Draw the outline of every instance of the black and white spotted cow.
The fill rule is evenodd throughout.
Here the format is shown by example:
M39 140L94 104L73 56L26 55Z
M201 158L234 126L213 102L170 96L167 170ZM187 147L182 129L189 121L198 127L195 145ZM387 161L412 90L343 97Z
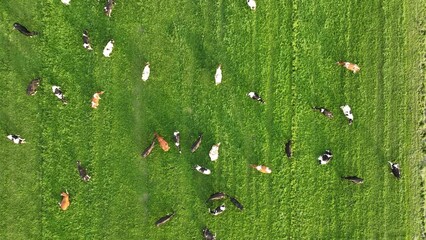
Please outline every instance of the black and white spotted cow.
M64 96L62 91L59 86L52 86L52 90L56 97L61 100L64 104L67 104L67 102Z
M330 150L326 150L323 154L318 157L319 163L319 164L323 165L329 163L330 161L333 157L333 155L331 151Z
M88 50L93 50L90 44L88 33L88 31L86 30L84 30L82 35L83 43L83 47Z
M265 103L263 99L255 92L250 92L246 95L249 97L254 100L261 102L263 104Z
M333 116L332 112L327 109L323 107L316 107L316 106L312 108L315 110L317 110L327 117L329 118L333 118Z
M390 164L392 174L398 179L402 178L401 177L401 173L400 166L398 163L393 163L389 161L388 163Z
M350 126L353 122L354 117L351 111L351 109L349 105L345 105L340 107L342 110L347 119L348 119L349 124Z
M226 208L225 205L226 204L223 204L218 207L212 210L211 211L209 207L209 212L213 215L215 216L220 214L224 212Z
M104 8L104 13L109 17L111 17L111 13L112 13L113 6L115 3L115 1L113 0L107 0L107 2Z
M195 164L194 169L201 173L205 175L209 175L211 174L211 170L208 169L204 167L197 165L196 166Z
M20 144L27 143L24 141L26 140L22 138L18 135L10 134L11 135L7 135L7 138L11 141L16 144Z

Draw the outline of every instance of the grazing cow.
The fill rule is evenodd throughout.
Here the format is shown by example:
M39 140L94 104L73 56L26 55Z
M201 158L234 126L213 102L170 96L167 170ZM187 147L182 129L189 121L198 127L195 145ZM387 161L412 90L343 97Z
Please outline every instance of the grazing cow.
M209 207L209 211L212 215L216 215L215 216L220 214L224 212L223 211L227 208L225 208L225 204L223 204L218 207L212 210L211 211Z
M67 101L66 101L61 89L60 88L59 86L52 86L52 90L56 97L60 99L63 103L63 104L67 104Z
M323 154L318 157L319 163L319 164L323 165L329 163L330 160L332 159L333 155L331 151L330 150L326 150L324 154Z
M289 140L288 141L285 145L285 152L288 158L291 158L292 156L292 148L291 144L292 146L292 142L293 141Z
M401 175L400 165L397 163L393 163L389 161L388 162L390 165L392 174L398 179L400 179Z
M172 213L162 217L158 220L155 223L156 226L158 227L167 222L175 215L175 212Z
M221 65L220 63L217 69L216 68L215 79L215 84L217 85L221 83L222 79L222 74Z
M38 34L36 33L38 32L30 31L25 27L22 25L18 23L14 23L13 25L14 29L18 30L18 31L27 36L31 37Z
M198 149L200 145L202 140L202 135L203 137L202 133L200 134L199 135L197 139L193 144L191 148L191 152L193 153Z
M37 89L40 84L41 79L39 78L35 78L37 79L33 79L30 83L27 88L27 95L33 96L34 95L37 93Z
M340 61L336 63L341 66L342 66L351 71L354 73L358 73L356 72L360 71L360 67L356 64L355 64L348 62Z
M272 172L270 168L262 165L257 165L251 164L250 166L263 173L271 174L270 173Z
M103 51L103 55L106 57L110 57L110 55L112 52L114 45L114 41L112 38L107 44L104 49Z
M70 203L69 197L69 193L67 191L65 192L61 192L62 199L61 202L58 203L61 209L65 211L69 207Z
M155 145L155 141L156 139L154 136L154 138L149 146L143 151L141 155L143 156L141 157L147 158L145 157L149 156L153 149Z
M210 156L211 161L216 161L218 159L219 155L219 148L221 143L219 143L214 145L213 145L209 153L209 158Z
M347 105L339 107L341 108L344 114L348 120L350 126L353 122L353 119L354 117L351 111L351 109L349 105Z
M111 17L111 13L112 13L113 6L115 3L115 1L113 0L107 0L107 2L104 8L104 13L109 17Z
M143 70L142 77L140 78L144 81L147 81L149 77L150 73L150 66L149 62L147 62Z
M26 140L22 138L18 135L10 134L12 135L7 135L7 138L11 141L16 144L20 144L27 143L24 141Z
M81 162L79 161L77 161L77 168L79 172L79 174L82 180L86 182L88 182L89 181L91 177L87 174L87 170L81 166Z
M238 209L243 210L243 205L235 198L231 196L229 196L230 200Z
M225 193L221 192L217 192L211 195L210 196L206 202L210 201L223 199L227 197L227 195Z
M179 152L180 153L181 153L180 140L180 133L179 131L175 131L174 134L173 138L175 143L175 145L177 148Z
M82 37L83 41L83 47L88 50L93 50L90 44L88 33L88 32L89 31L85 30L84 29Z
M93 95L91 103L91 107L95 109L99 106L99 100L101 99L100 95L101 95L105 92L103 91L99 92L97 92Z
M361 184L363 183L363 179L356 176L344 176L346 177L342 177L342 179L345 179L352 182L356 184Z
M156 138L159 143L161 148L165 151L169 151L170 148L168 144L164 139L164 138L159 135L155 132L154 134Z
M314 110L318 110L319 111L324 115L329 118L333 118L333 114L327 109L322 107L313 107Z
M248 96L252 99L253 99L262 103L262 104L266 104L265 103L261 97L255 92L250 92L246 95Z
M196 166L195 164L194 169L201 173L205 175L209 175L211 174L211 170L208 169L204 167L197 165Z
M62 3L66 5L70 5L70 1L72 0L61 0Z
M256 4L255 0L247 0L247 3L251 10L256 10Z
M203 236L205 240L216 240L216 235L211 232L210 231L206 226L202 231Z

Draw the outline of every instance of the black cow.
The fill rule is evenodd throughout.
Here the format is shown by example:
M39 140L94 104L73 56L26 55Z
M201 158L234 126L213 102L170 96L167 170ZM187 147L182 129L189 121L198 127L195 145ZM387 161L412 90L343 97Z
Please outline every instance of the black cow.
M160 218L160 219L155 222L155 225L158 227L170 220L175 214L175 212L171 213L173 214L169 214Z
M90 44L88 33L88 32L89 31L85 30L84 29L82 37L83 41L83 47L88 50L93 50Z
M36 94L37 93L37 89L40 84L41 79L39 78L35 78L37 79L33 79L30 83L27 88L27 95L30 95L31 96Z
M398 179L400 179L401 175L400 165L397 163L393 163L389 161L389 162L391 169L393 175Z
M211 232L210 231L206 226L202 231L203 236L205 240L214 240L216 239L216 235Z
M292 146L292 142L293 141L289 140L288 141L285 145L285 152L288 158L291 158L292 156L292 148L291 144Z
M82 180L86 182L90 180L91 177L87 174L87 170L81 166L81 162L79 161L77 161L77 168L79 172L79 174Z
M27 36L31 37L37 35L37 32L33 31L29 31L27 28L22 25L18 23L14 23L13 25L14 29L18 30L18 31Z
M356 184L361 184L363 183L363 179L356 176L345 176L347 177L342 177L342 179L345 179L350 181Z
M231 196L229 196L230 200L238 209L243 210L243 205L235 198Z
M250 92L246 95L248 96L252 99L253 99L262 103L263 104L265 103L261 97L255 92Z

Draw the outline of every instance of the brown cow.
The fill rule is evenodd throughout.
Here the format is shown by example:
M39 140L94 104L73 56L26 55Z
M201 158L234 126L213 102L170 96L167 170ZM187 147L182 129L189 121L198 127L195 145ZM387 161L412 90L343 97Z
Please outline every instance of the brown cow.
M360 67L356 64L348 62L340 61L335 64L337 64L344 67L349 70L353 72L354 73L358 73L356 72L360 71Z
M61 192L62 200L60 203L58 203L61 209L65 211L69 207L70 203L69 197L69 193L67 191L65 192Z
M159 135L155 132L154 134L157 139L158 143L159 141L160 146L164 151L168 151L170 148L168 144L164 139L164 138Z

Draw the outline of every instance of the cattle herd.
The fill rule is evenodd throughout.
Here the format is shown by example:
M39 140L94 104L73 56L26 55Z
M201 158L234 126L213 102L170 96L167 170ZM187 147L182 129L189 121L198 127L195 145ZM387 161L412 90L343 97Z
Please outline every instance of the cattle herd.
M166 140L155 131L154 136L150 144L141 154L142 158L147 158L155 147L157 141L163 151L169 151L170 148ZM234 206L243 211L243 205L235 198L223 192L212 193L206 202L229 199ZM31 80L27 88L27 94L31 96L36 94L37 88L41 82L41 77ZM327 149L318 158L318 164L323 165L327 164L333 159L333 153ZM14 23L12 27L25 35L31 37L37 35L37 32L31 31L19 23ZM356 64L339 60L337 64L355 73L360 72L360 67ZM70 197L68 191L61 192L62 199L59 205L62 210L66 210L70 205ZM209 155L211 161L217 161L219 157L219 150L221 143L219 142L211 147ZM77 169L81 178L84 182L88 182L90 179L86 169L82 167L80 161L77 161ZM67 100L59 86L52 86L52 91L57 98L62 101L63 104L67 104ZM354 117L349 105L340 106L350 125L353 123ZM400 167L398 163L389 162L392 174L398 179L401 177ZM226 210L225 203L222 203L214 209L208 209L209 213L214 216L221 214ZM249 166L262 173L269 174L273 171L268 166L252 164ZM103 53L104 57L110 57L114 46L114 40L111 39L104 48ZM154 224L158 227L172 219L176 212L174 212L158 219ZM112 10L115 3L114 0L107 0L106 4L104 8L104 13L109 17L111 17ZM105 91L95 92L92 98L91 107L96 109L99 105L100 96ZM313 106L313 110L318 111L328 118L333 118L332 112L324 107ZM83 47L88 50L93 50L91 46L87 30L83 30ZM27 142L18 135L10 134L6 138L16 144L23 144ZM216 86L222 82L222 73L221 64L219 63L214 76ZM201 145L203 135L201 132L198 137L191 146L190 150L193 154ZM173 134L174 143L179 153L181 153L180 136L180 132L176 130ZM357 176L342 176L342 178L356 184L362 184L364 180ZM288 140L285 144L284 151L288 158L292 158L292 141ZM149 62L147 62L142 72L141 80L147 81L150 74ZM202 234L205 239L215 239L216 235L212 233L207 227L202 229ZM257 92L250 92L246 96L263 104L266 104ZM210 175L212 171L200 165L195 165L193 169L205 175ZM247 3L251 10L256 10L256 2L253 0L247 0ZM69 5L71 0L61 0L62 3Z

